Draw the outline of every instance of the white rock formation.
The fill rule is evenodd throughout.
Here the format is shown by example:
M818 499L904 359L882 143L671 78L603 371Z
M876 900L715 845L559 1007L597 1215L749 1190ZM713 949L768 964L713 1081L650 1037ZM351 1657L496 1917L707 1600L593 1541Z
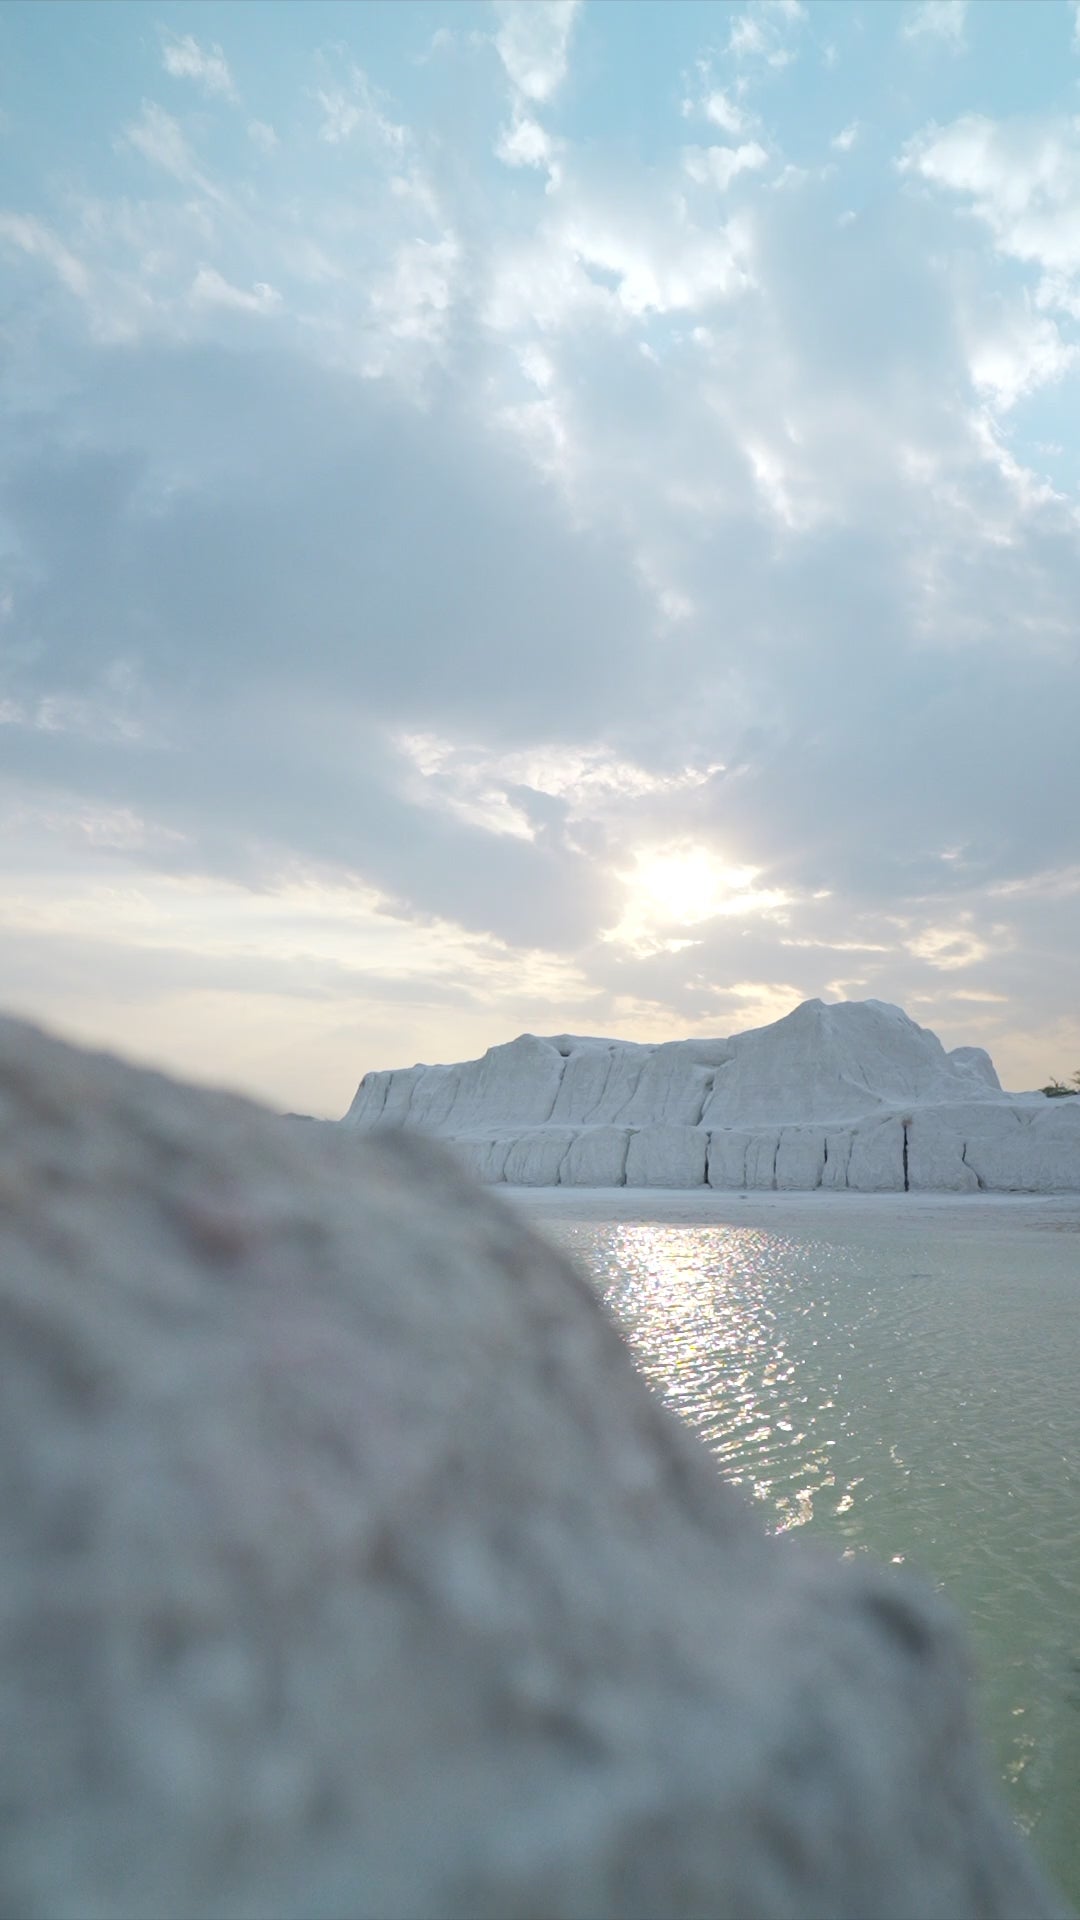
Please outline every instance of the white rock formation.
M521 1185L903 1190L907 1189L1053 1191L1080 1188L1080 1100L1005 1094L987 1052L972 1046L946 1052L937 1038L897 1008L875 1000L828 1005L813 999L770 1026L721 1040L690 1040L657 1046L563 1035L545 1039L526 1035L469 1063L366 1074L342 1125L363 1131L400 1127L442 1136L479 1179Z
M0 1021L0 1912L12 1920L793 1920L1049 1920L1063 1914L989 1790L971 1740L964 1653L938 1601L897 1577L763 1536L695 1439L659 1406L587 1286L516 1218L477 1191L432 1147L400 1136L363 1142L75 1053Z

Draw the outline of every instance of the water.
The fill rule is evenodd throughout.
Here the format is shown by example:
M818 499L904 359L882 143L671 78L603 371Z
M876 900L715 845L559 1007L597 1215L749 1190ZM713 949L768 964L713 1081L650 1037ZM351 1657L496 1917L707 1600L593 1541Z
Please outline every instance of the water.
M621 1324L648 1380L714 1452L726 1477L744 1488L773 1530L801 1528L840 1549L913 1568L942 1589L966 1619L978 1665L980 1718L1014 1815L1060 1887L1080 1907L1080 1210L1058 1203L929 1205L905 1215L895 1202L739 1207L737 1197L715 1196L710 1205L668 1207L683 1219L645 1219L651 1196L635 1195L639 1218L602 1219L602 1196L578 1203L569 1194L525 1203L593 1279Z

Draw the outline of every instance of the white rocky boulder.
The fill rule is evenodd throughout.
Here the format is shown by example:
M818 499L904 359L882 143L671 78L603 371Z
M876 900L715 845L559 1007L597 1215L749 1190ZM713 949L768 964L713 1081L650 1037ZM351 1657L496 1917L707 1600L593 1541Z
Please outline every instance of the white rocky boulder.
M1062 1913L996 1801L972 1744L964 1654L938 1601L896 1577L765 1538L699 1447L648 1391L589 1289L549 1248L421 1141L291 1125L251 1107L76 1053L0 1021L0 1912L17 1920L656 1920L1035 1920Z
M366 1074L342 1125L365 1133L399 1126L445 1138L462 1162L485 1181L525 1185L900 1190L906 1189L1051 1191L1080 1188L1080 1099L1048 1102L1040 1095L1007 1095L984 1048L960 1047L947 1054L937 1037L894 1007L876 1000L828 1005L813 999L767 1027L719 1040L696 1039L656 1046L566 1035L545 1039L527 1035L464 1064Z
M994 1091L1001 1092L1001 1083L991 1057L985 1048L974 1046L962 1046L950 1050L948 1057L955 1067L973 1074L984 1082Z

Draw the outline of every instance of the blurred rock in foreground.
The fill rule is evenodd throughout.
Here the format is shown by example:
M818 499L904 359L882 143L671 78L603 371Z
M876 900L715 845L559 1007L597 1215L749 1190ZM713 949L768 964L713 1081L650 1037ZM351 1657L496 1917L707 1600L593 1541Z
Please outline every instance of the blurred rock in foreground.
M585 1285L549 1248L422 1141L293 1127L245 1104L82 1055L11 1022L0 1022L0 1909L6 1920L537 1920L727 1916L731 1920L1017 1920L1060 1913L990 1790L972 1744L964 1656L935 1600L890 1576L765 1538L700 1448L657 1404Z

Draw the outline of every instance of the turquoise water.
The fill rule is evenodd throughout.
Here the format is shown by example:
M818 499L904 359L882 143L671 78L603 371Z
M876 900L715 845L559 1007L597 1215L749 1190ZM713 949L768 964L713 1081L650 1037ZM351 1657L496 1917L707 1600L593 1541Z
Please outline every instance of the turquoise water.
M1080 1230L1033 1215L1015 1223L920 1219L901 1227L858 1210L845 1215L843 1198L832 1212L786 1224L782 1213L756 1224L577 1219L566 1209L544 1215L541 1224L592 1278L620 1322L648 1380L714 1452L726 1477L743 1487L772 1529L801 1528L845 1552L864 1552L916 1570L945 1592L966 1620L977 1660L981 1723L1015 1816L1062 1890L1080 1907Z

